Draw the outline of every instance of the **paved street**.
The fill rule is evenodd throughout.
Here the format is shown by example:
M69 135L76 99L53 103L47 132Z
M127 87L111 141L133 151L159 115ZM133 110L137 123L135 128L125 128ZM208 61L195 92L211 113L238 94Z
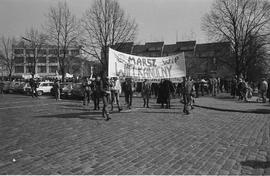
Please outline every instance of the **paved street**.
M4 95L0 100L0 174L114 174L226 174L253 174L257 175L270 174L270 150L269 127L270 123L269 104L261 104L251 103L247 105L226 99L216 99L205 97L197 99L199 106L207 106L218 104L220 108L230 109L231 108L243 110L246 105L250 109L257 109L256 113L248 112L226 111L197 107L193 110L191 115L183 115L182 106L177 99L173 100L172 109L160 109L155 103L155 99L151 99L151 109L142 108L142 99L134 98L134 105L132 110L126 110L118 114L116 106L110 121L103 121L100 111L93 111L92 102L89 108L82 105L81 101L69 100L56 101L48 97L41 97L37 99L21 95ZM259 109L264 109L263 113L259 113Z

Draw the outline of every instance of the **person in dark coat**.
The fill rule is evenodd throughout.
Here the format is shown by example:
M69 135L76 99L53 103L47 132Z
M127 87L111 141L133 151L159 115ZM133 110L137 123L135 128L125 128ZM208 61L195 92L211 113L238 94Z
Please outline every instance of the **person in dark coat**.
M164 104L166 104L166 108L170 108L170 103L171 95L174 91L174 88L172 82L169 80L162 79L159 85L159 87L157 103L160 103L161 104L161 108L164 108Z
M111 86L109 82L109 79L103 75L102 79L100 81L100 93L102 98L103 104L102 114L106 122L107 121L112 118L109 117L109 112L108 107L110 100L111 93L110 88Z
M34 95L36 97L38 97L37 90L38 85L37 81L35 81L32 77L29 82L29 84L31 88L31 95L34 99Z
M126 78L124 83L123 86L123 90L125 95L125 99L127 106L128 109L131 109L132 103L133 94L134 84L132 80L132 78Z
M99 106L101 94L100 89L101 91L100 85L101 87L101 77L99 76L97 76L93 82L92 84L93 94L92 93L93 97L94 105L94 110L99 110L100 108Z

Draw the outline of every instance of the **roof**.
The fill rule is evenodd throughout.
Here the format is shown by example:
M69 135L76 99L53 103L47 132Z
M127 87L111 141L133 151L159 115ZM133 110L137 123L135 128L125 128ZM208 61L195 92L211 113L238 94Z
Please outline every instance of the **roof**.
M177 45L175 44L171 44L169 45L164 45L163 52L164 53L172 53L176 51L177 49Z
M177 49L181 51L194 50L196 43L196 41L183 41L179 42L176 42L177 48Z
M147 50L151 49L149 50L161 50L164 44L164 42L147 42L149 43L145 43L145 47L147 48Z
M131 53L132 49L134 43L132 42L126 42L124 43L116 43L113 47L114 49L120 52L126 53L129 54Z
M132 54L133 52L135 54L145 52L147 48L146 49L145 45L134 45L133 50Z
M213 43L197 44L196 47L195 51L196 53L198 52L213 51L215 51L223 49L229 49L230 47L230 42L219 42L217 43Z

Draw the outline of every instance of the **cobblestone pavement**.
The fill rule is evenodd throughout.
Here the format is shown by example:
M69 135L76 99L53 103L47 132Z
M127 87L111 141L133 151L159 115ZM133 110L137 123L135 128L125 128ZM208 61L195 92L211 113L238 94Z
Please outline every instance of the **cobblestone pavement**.
M159 109L158 105L154 105L155 99L151 100L151 109L141 108L142 100L138 98L134 99L134 108L119 113L115 110L111 115L112 119L106 122L102 118L100 112L89 110L94 107L83 107L81 102L65 100L61 101L45 98L33 99L29 97L16 95L6 95L0 99L0 174L134 174L223 174L252 174L257 175L270 174L269 114L262 114L218 111L202 108L195 108L190 116L184 115L179 100L173 100L172 109Z
M268 100L266 103L262 103L261 101L257 102L258 97L255 96L248 100L248 102L239 101L238 98L232 98L229 94L225 93L220 93L222 94L219 94L215 97L208 96L200 97L196 99L196 104L197 106L206 108L210 109L226 111L237 112L241 112L265 114L270 114L270 104Z

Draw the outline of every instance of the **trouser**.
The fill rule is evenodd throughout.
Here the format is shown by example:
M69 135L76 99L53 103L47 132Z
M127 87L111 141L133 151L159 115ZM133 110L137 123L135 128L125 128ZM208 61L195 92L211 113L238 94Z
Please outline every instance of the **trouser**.
M266 91L261 91L261 95L263 103L267 102L266 101Z
M38 96L37 93L37 89L33 87L31 87L31 96L34 97L34 96L37 97Z
M143 97L144 104L143 107L145 107L145 105L148 109L149 105L149 96L147 95Z
M213 87L212 90L212 96L216 96L217 92L217 88L215 87Z
M113 105L114 101L116 101L118 108L118 110L121 110L119 99L119 93L116 91L111 91L111 110L113 110Z
M126 92L125 93L125 97L126 103L129 108L132 106L132 100L133 92L132 91L128 91Z
M105 119L108 119L109 117L108 105L109 103L108 104L109 100L109 96L111 95L107 94L105 94L102 96L103 104L102 114Z
M189 113L189 111L191 107L191 95L189 94L184 94L183 97L184 107L183 112L187 113L188 115Z
M60 100L60 89L56 89L55 96L56 96L56 100Z
M83 103L85 106L87 100L87 104L91 103L90 102L90 98L91 92L89 91L84 91L84 94Z
M99 108L99 103L100 101L99 94L95 92L93 94L94 106L94 110L100 109Z

